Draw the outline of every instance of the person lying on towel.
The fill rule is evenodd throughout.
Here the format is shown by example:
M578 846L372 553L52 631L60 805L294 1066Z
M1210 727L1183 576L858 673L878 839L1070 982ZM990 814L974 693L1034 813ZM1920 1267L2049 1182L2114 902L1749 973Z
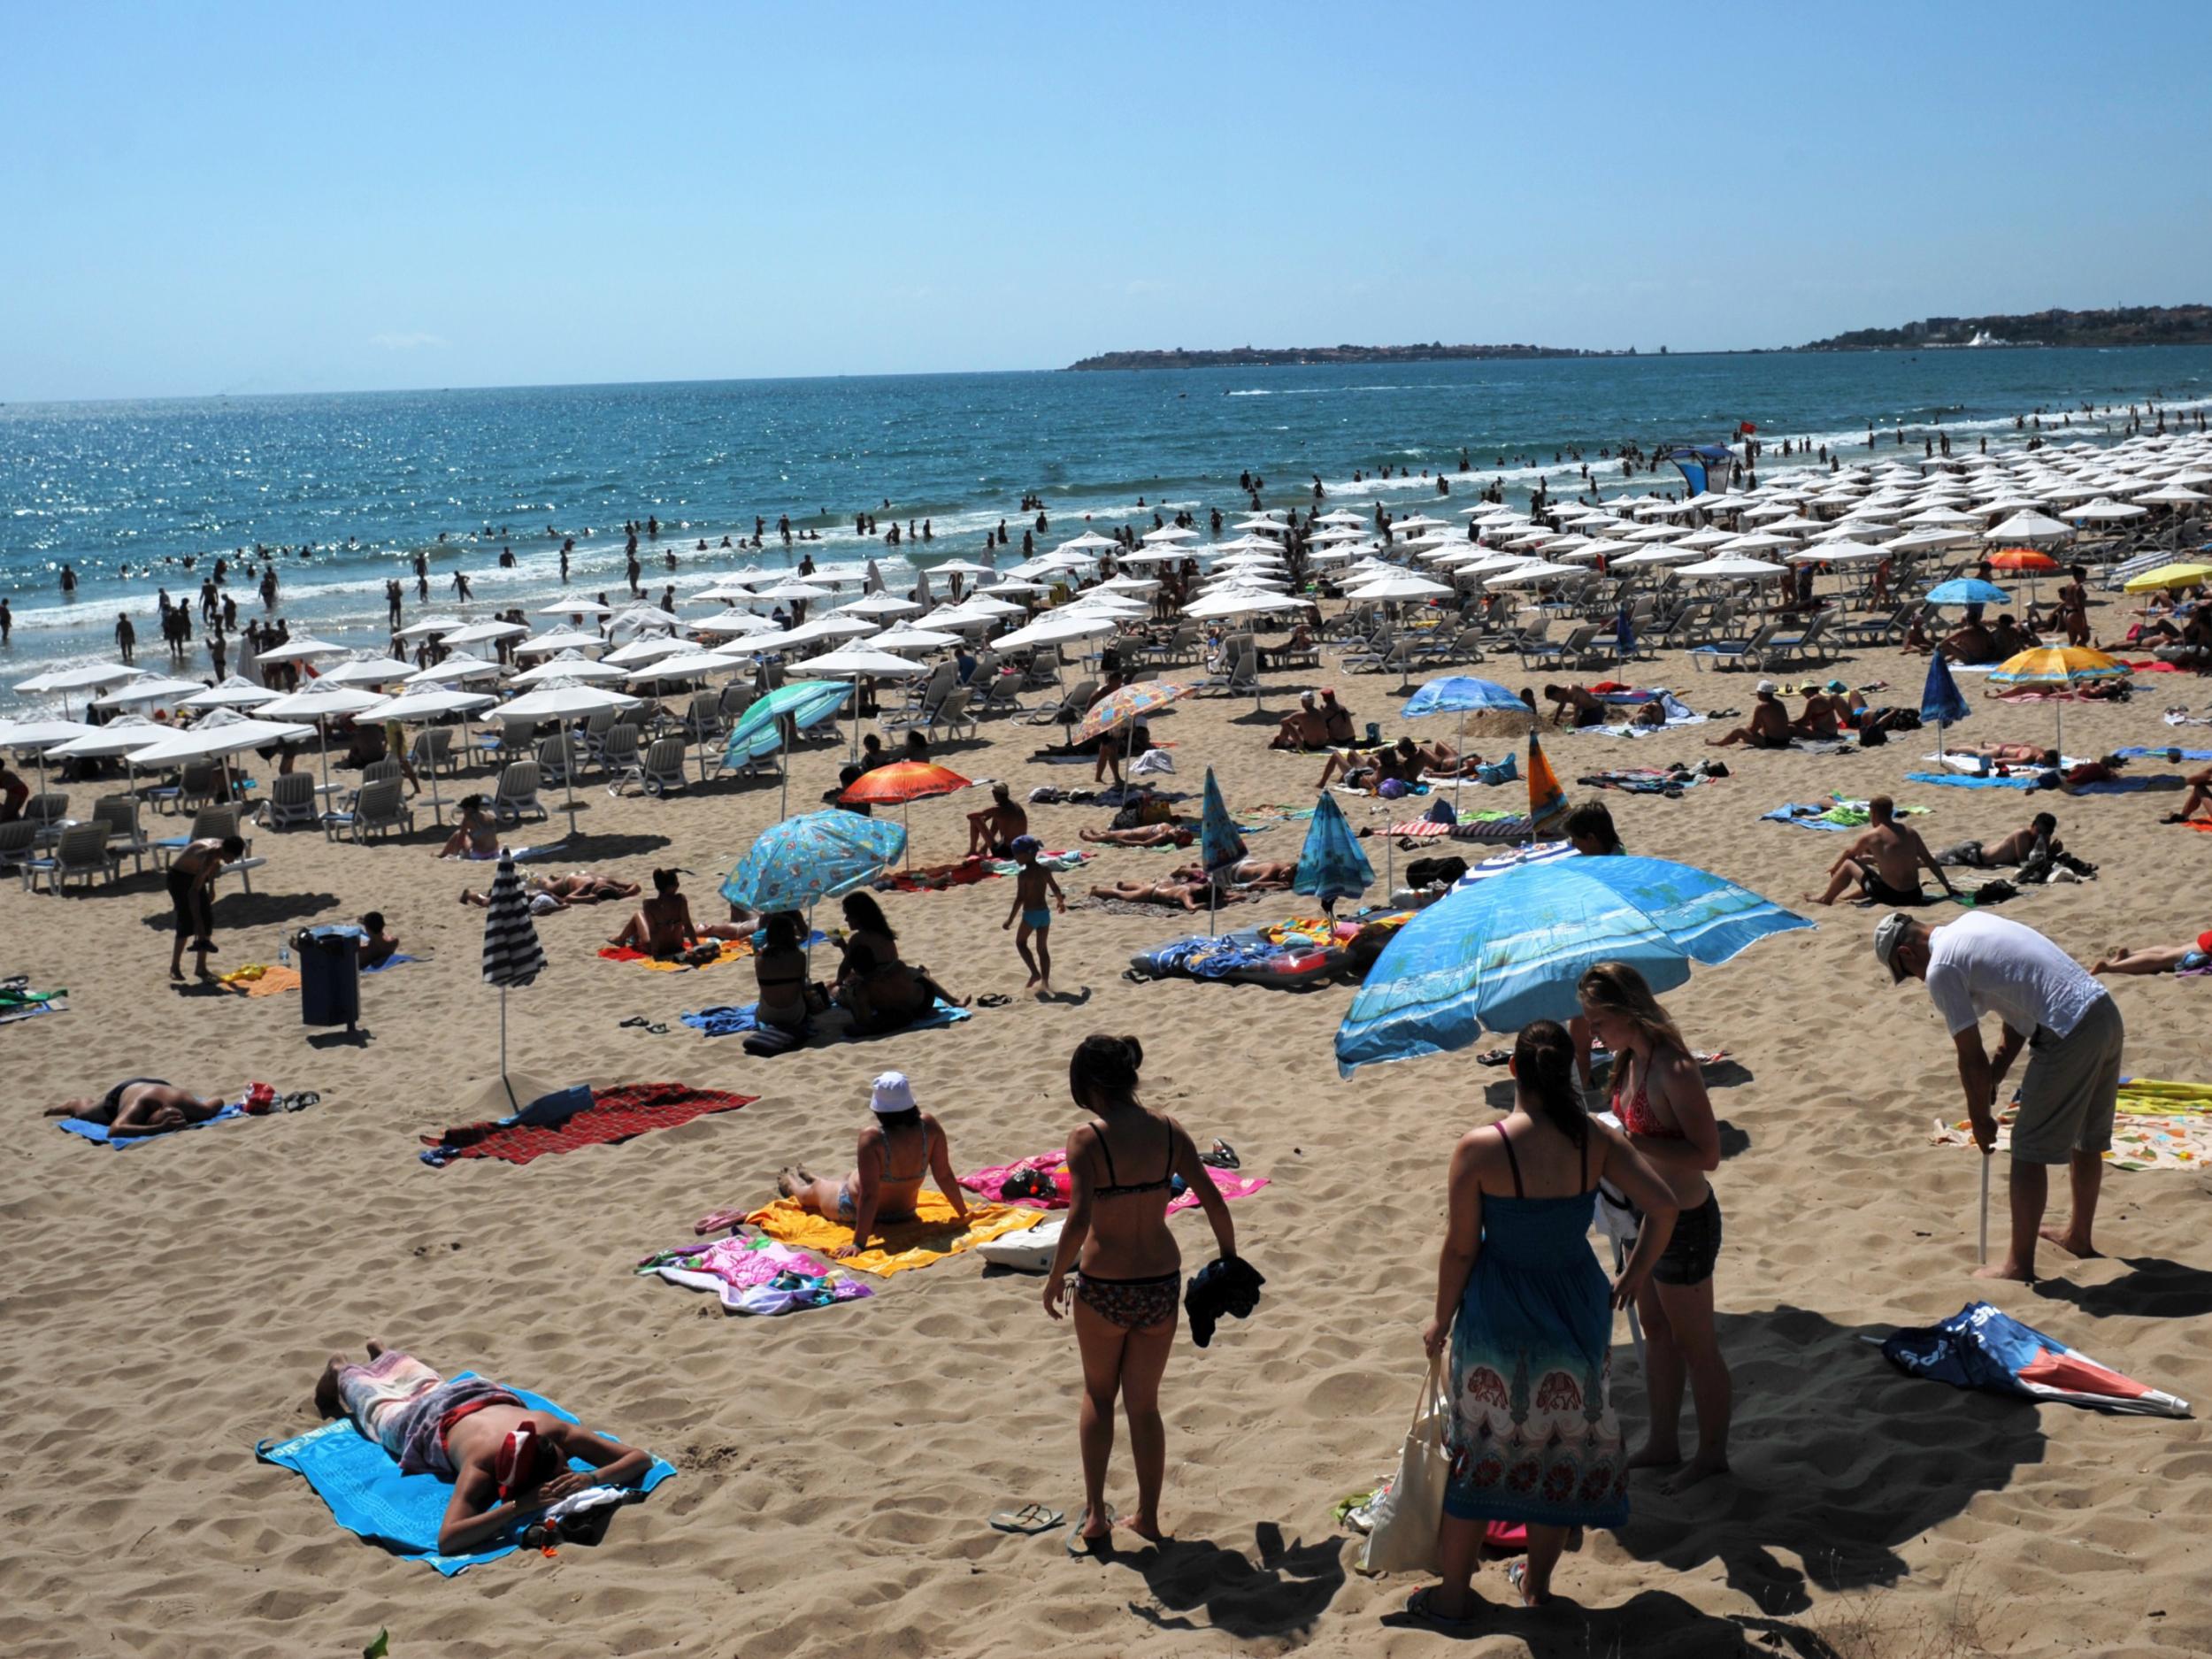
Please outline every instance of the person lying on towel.
M1938 852L1938 862L1945 865L1979 868L2006 867L2024 864L2033 857L2053 858L2064 850L2062 843L2056 840L2057 820L2050 812L2038 812L2028 826L1992 842L1974 839L1960 842Z
M1094 898L1133 903L1155 903L1177 906L1192 912L1200 909L1208 890L1205 882L1173 879L1156 883L1122 881L1108 885L1094 885L1089 895Z
M370 1341L366 1365L333 1354L314 1390L314 1403L324 1417L348 1416L362 1435L380 1446L407 1474L427 1472L453 1484L454 1491L440 1527L437 1546L442 1554L462 1554L502 1539L519 1522L573 1494L597 1486L631 1486L641 1483L654 1465L652 1455L526 1407L515 1394L480 1376L450 1381L403 1350ZM589 1474L568 1470L571 1457L593 1465Z
M1197 839L1196 833L1186 825L1170 823L1148 825L1122 829L1099 829L1086 827L1079 831L1079 838L1086 842L1135 847L1163 847L1183 848L1192 845Z
M74 1118L105 1126L112 1136L151 1134L210 1120L223 1110L224 1101L215 1097L201 1097L161 1080L134 1078L116 1085L96 1100L88 1097L71 1100L44 1112L47 1117Z
M933 1115L918 1108L905 1074L891 1071L877 1077L872 1087L871 1107L875 1118L858 1135L855 1169L839 1182L814 1177L802 1163L780 1171L777 1190L808 1211L851 1227L854 1238L829 1253L844 1259L866 1248L878 1224L912 1221L925 1177L933 1178L960 1220L967 1218L967 1200L954 1173L946 1133Z
M2212 969L2212 930L2208 930L2190 941L2166 947L2116 947L2090 967L2092 974L2154 975L2170 973L2193 973Z

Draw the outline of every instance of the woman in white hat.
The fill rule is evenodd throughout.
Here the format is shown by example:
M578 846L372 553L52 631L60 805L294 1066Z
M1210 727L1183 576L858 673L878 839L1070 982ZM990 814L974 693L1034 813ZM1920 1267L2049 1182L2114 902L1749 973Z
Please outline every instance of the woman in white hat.
M924 1179L930 1177L951 1203L956 1217L965 1220L966 1202L952 1168L947 1137L935 1118L918 1106L905 1074L889 1071L873 1080L871 1101L874 1119L858 1136L855 1169L840 1182L815 1177L801 1164L780 1171L777 1189L808 1210L851 1227L854 1238L829 1252L837 1258L848 1257L867 1248L877 1224L912 1221Z

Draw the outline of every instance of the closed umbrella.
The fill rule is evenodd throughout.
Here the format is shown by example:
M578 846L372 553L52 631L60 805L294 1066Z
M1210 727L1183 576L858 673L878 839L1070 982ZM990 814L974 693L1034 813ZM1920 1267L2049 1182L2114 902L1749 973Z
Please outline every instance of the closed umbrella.
M510 987L530 985L548 964L511 854L503 851L488 898L481 969L483 981L500 988L500 1078L512 1110L521 1110L508 1080L506 1002Z
M1298 862L1293 885L1293 891L1317 898L1330 916L1338 899L1356 897L1373 883L1374 873L1333 795L1324 792L1319 796Z
M1247 848L1220 793L1212 767L1209 767L1204 780L1201 831L1201 863L1208 876L1210 935L1214 930L1217 910L1218 886L1229 870L1247 856Z
M1576 987L1583 972L1600 961L1627 961L1658 992L1686 983L1692 961L1717 965L1770 933L1811 927L1813 924L1757 895L1694 867L1652 858L1576 856L1525 864L1455 890L1399 930L1370 972L1334 1040L1340 1072L1348 1078L1357 1066L1468 1048L1484 1029L1515 1032L1542 1018L1565 1022L1579 1012Z
M1939 649L1932 654L1919 715L1924 723L1933 724L1938 729L1938 758L1942 757L1945 727L1970 717L1970 708L1960 691L1944 654Z

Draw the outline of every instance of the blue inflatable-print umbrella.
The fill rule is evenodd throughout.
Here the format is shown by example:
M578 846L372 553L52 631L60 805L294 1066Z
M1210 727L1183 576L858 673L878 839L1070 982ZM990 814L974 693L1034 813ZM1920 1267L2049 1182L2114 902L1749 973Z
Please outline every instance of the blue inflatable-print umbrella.
M2186 1417L2191 1415L2189 1402L2112 1370L1985 1302L1974 1302L1932 1327L1900 1329L1881 1345L1885 1356L1904 1371L1962 1387L1978 1388L2113 1412Z
M763 912L807 910L823 900L839 897L867 885L899 858L906 842L905 830L898 824L832 808L786 819L763 832L723 883L720 891L725 898Z
M784 722L787 719L795 730L803 731L834 715L853 695L852 681L805 680L776 687L748 707L735 722L726 741L723 764L727 768L740 767L763 758L784 747ZM788 765L785 765L783 807L787 808Z
M1452 892L1399 930L1371 969L1335 1038L1339 1070L1346 1077L1361 1065L1455 1050L1471 1045L1485 1027L1511 1033L1543 1018L1564 1022L1579 1011L1575 987L1584 971L1600 961L1624 961L1637 968L1655 991L1686 983L1691 961L1718 964L1769 933L1811 927L1814 924L1744 888L1694 867L1649 857L1577 857L1526 864Z
M1934 725L1938 730L1939 758L1942 753L1943 728L1969 718L1972 710L1959 689L1944 655L1939 650L1932 655L1919 712L1923 723Z
M1931 588L1925 597L1926 603L1940 606L1981 605L2008 603L2007 591L1979 579L1962 578L1942 582Z
M1318 899L1328 914L1338 899L1356 897L1373 883L1373 871L1333 795L1320 795L1296 868L1293 890Z

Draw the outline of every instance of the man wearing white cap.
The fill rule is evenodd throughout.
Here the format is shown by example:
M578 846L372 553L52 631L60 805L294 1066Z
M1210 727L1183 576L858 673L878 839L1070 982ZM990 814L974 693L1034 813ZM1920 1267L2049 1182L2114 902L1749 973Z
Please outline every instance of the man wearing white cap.
M934 1117L918 1108L905 1074L889 1071L874 1079L870 1102L875 1119L858 1135L855 1169L840 1183L815 1177L802 1164L786 1167L778 1177L778 1190L805 1210L852 1228L852 1240L829 1252L837 1258L849 1257L866 1248L878 1223L913 1222L924 1179L932 1177L959 1219L966 1219L967 1205L952 1168L947 1137Z
M1744 742L1755 749L1778 749L1792 747L1791 717L1778 698L1775 681L1763 679L1756 684L1755 706L1747 723L1718 738L1709 740L1709 747L1724 747Z
M1901 911L1890 914L1876 927L1874 954L1898 983L1909 976L1922 979L1952 1035L1975 1139L1986 1155L1996 1142L1996 1092L2024 1044L2029 1050L2011 1140L2010 1243L2003 1263L1978 1269L1978 1276L2033 1281L2039 1238L2078 1257L2096 1256L2092 1229L2101 1181L2102 1155L2111 1145L2124 1038L2123 1018L2104 987L2045 936L2024 926L1977 910L1933 928ZM2069 1164L2073 1210L2065 1226L2040 1227L2048 1196L2048 1165ZM1993 1011L2003 1021L2002 1037L1993 1057L1985 1048L1978 1021Z

